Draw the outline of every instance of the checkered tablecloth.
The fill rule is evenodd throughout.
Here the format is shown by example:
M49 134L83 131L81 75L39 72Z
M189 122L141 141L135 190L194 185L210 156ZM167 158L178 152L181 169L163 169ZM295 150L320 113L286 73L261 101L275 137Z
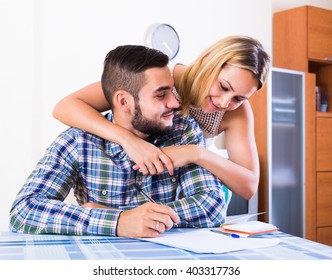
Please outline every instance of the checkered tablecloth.
M200 254L171 247L135 239L112 237L90 236L41 235L16 234L9 232L0 232L0 260L90 260L106 260L110 259L123 260L142 260L146 259L163 260L277 260L311 260L332 259L332 247L321 244L280 232L271 233L259 236L262 238L279 238L282 240L278 245L262 249L242 250L228 253L216 254ZM177 230L182 231L186 229L172 229L172 231Z

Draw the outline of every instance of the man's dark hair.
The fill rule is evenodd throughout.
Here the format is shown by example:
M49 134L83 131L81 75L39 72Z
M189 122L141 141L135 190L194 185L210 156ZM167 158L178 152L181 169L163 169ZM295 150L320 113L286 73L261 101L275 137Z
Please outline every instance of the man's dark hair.
M113 110L113 94L118 90L124 90L128 92L138 101L138 94L143 85L144 85L145 79L144 71L150 68L158 67L161 68L167 66L169 60L168 56L158 50L138 45L123 45L111 50L106 56L104 63L104 68L101 80L102 84L102 88L105 96Z

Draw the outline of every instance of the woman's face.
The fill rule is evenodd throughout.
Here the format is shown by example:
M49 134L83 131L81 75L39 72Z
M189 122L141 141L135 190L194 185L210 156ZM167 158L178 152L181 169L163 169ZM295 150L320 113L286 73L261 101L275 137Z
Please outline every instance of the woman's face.
M229 111L238 108L244 101L249 99L253 93L257 91L258 87L258 82L250 71L233 66L227 65L223 67L217 79L213 83L210 89L208 96L206 96L203 103L201 107L203 111L207 113L211 113L217 111L225 110Z

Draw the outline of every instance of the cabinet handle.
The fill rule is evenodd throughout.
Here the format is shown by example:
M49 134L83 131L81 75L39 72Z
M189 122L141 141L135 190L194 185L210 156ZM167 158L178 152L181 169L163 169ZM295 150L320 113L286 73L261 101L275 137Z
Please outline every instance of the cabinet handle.
M332 61L332 58L330 57L326 57L322 60L331 61Z

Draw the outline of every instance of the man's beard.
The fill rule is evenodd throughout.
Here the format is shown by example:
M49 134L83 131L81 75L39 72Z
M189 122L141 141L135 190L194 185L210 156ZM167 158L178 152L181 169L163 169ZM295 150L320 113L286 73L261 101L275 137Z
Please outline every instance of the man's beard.
M142 115L142 112L139 105L137 103L135 106L135 111L134 116L132 122L133 127L137 130L143 133L148 135L161 136L170 134L172 130L172 126L162 127L161 128L160 124L155 121L150 120L146 118Z

